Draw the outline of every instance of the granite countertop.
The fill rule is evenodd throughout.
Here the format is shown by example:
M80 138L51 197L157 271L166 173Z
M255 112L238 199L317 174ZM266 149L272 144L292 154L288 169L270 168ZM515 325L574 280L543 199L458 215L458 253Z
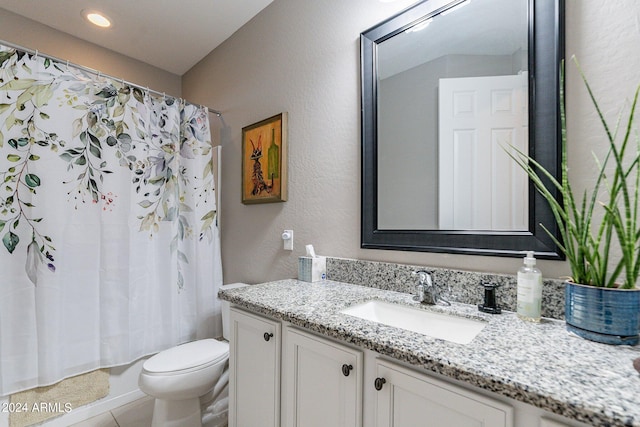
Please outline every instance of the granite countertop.
M248 309L313 331L411 364L591 425L606 426L640 426L640 374L633 368L632 360L640 356L640 347L612 346L591 342L568 333L563 321L545 319L539 324L521 321L511 312L495 315L480 313L475 306L454 303L450 306L420 306L409 294L331 281L309 283L296 280L284 280L219 292L220 298ZM470 344L462 345L342 314L341 309L371 299L379 299L469 317L484 319L488 324Z

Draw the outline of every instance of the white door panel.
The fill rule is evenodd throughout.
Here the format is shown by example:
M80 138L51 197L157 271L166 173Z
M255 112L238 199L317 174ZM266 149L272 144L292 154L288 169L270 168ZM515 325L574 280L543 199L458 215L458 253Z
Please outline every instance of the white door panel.
M518 75L440 79L439 84L439 228L455 230L527 230L528 195L527 176L505 152L511 145L526 152L528 144L527 81L526 73Z

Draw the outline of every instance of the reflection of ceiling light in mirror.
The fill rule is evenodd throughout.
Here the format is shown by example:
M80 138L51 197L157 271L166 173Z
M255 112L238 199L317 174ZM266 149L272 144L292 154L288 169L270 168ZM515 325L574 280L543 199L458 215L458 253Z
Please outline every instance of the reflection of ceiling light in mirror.
M415 25L405 31L405 33L417 32L422 30L424 29L431 23L433 19L431 18L430 18Z
M448 9L440 14L440 16L444 16L454 11L458 10L464 6L470 4L471 0L466 0Z
M102 28L107 28L112 25L110 19L103 14L99 12L93 11L83 11L82 13L85 18L90 22L95 25Z

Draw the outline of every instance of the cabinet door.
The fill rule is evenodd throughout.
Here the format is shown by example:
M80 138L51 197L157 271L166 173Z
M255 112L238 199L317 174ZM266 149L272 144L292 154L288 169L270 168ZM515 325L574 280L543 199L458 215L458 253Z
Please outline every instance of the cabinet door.
M361 352L292 328L286 328L284 340L283 391L283 414L286 427L357 427L362 425L362 392L363 356Z
M230 319L231 323L230 349L229 422L230 427L280 427L280 366L281 326L279 322L271 320L236 309L231 307Z
M385 361L376 360L377 377L374 383L365 386L376 388L376 427L443 427L513 427L513 409L509 406L464 389Z

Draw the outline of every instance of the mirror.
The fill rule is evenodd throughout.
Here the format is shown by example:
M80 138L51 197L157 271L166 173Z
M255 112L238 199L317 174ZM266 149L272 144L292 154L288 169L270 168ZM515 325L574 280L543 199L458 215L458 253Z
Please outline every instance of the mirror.
M523 250L535 250L539 258L558 259L562 256L540 224L544 224L558 239L559 234L550 209L507 153L515 147L530 154L554 174L558 173L560 130L559 103L559 72L563 54L563 0L425 0L361 34L362 84L362 248L369 248L516 256Z

